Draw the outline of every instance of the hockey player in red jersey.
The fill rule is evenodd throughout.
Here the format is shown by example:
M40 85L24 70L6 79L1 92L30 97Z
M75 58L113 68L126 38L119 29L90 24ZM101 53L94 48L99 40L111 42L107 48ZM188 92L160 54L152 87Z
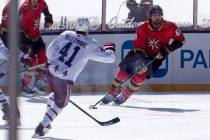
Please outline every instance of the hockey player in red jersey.
M8 13L9 8L8 10L9 3L7 3L3 9L2 12L2 18L0 26L0 35L1 39L6 47L8 47L8 43L7 39L8 41L7 36L8 28L9 24L7 23L9 23L8 18L9 20Z
M48 7L45 1L43 0L25 0L21 6L19 10L20 22L20 26L23 31L27 36L30 40L34 41L38 41L40 38L41 37L39 27L40 27L40 23L41 13L43 13L45 17L45 25L43 25L47 28L51 27L53 23L52 16L49 11ZM43 47L42 45L41 47Z
M45 1L43 0L25 0L21 6L19 10L20 25L21 33L22 31L21 38L21 43L20 47L21 51L25 54L22 58L21 60L26 66L31 66L39 64L45 63L47 60L45 48L46 48L40 33L39 26L40 28L40 23L41 13L43 13L45 17L44 19L45 21L44 27L46 28L50 28L52 26L53 22L52 16ZM27 73L26 72L22 81L23 85L23 90L30 93L30 92L34 92L30 89L33 87L33 83L30 81L32 81L33 73ZM35 76L35 81L40 78L41 73L37 72Z
M138 26L136 29L136 38L133 43L134 43L134 49L132 49L120 64L114 80L108 94L102 99L102 104L107 104L114 101L114 103L119 105L125 102L134 92L138 90L143 83L146 78L152 77L156 70L158 69L162 62L167 56L169 54L175 50L183 46L185 39L183 34L177 27L174 23L167 21L163 19L163 10L159 5L155 5L150 8L149 13L149 18ZM143 62L140 64L145 64L148 60L152 60L158 56L158 58L150 65L148 67L146 66L139 70L136 64L139 60ZM132 75L133 75L130 82L125 86L121 87L122 83L128 79Z
M77 31L65 31L55 38L50 44L47 48L47 56L49 65L48 68L48 79L50 88L52 92L49 97L47 105L48 105L48 108L44 115L43 119L39 124L35 130L35 134L32 136L35 137L44 136L51 127L51 123L67 105L69 100L73 84L76 80L80 73L85 67L89 60L107 63L113 63L115 60L115 43L109 43L103 46L99 44L96 40L88 36L89 24L89 20L86 18L78 18L75 29Z

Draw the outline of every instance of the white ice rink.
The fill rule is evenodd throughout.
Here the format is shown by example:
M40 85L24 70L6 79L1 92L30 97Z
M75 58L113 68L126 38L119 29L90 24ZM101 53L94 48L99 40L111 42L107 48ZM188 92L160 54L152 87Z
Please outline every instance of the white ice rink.
M116 117L120 117L121 121L115 125L109 126L100 126L78 109L71 104L68 105L52 124L52 128L48 134L40 139L51 140L210 140L210 94L200 93L198 94L194 93L186 94L182 93L176 94L177 93L169 94L152 94L148 93L135 95L124 104L118 107L114 106L105 106L99 105L97 110L88 109L89 105L96 103L103 95L75 96L70 97L72 100L100 121L106 121ZM30 140L35 128L44 115L46 96L40 97L21 97L19 98L21 113L21 125L18 130L19 134L19 140ZM0 120L0 140L7 140L7 128L4 121ZM0 113L0 117L2 117L2 113Z

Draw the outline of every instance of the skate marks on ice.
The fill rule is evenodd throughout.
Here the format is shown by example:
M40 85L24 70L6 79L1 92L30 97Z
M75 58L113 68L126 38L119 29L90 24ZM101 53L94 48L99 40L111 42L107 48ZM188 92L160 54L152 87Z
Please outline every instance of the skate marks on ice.
M189 104L195 103L198 102L195 96L194 99L183 99L187 96L191 97L189 96L191 95L182 95L183 97L175 95L163 96L165 95L159 95L162 97L160 98L157 96L149 96L150 100L147 99L149 98L145 98L143 97L147 97L148 95L138 96L138 95L128 99L128 101L120 105L119 105L112 103L105 105L107 104L100 104L100 106L105 106L116 107L132 109L146 110L158 112L164 112L175 113L179 113L196 112L201 111L200 108L194 107L196 106L190 106L189 108ZM181 104L185 103L186 106L180 106L180 102ZM171 99L170 96L175 97L173 96L177 97L175 99ZM167 106L169 107L164 107ZM201 94L200 96L202 96ZM193 98L193 95L192 96ZM154 106L156 107L153 107ZM174 107L175 106L177 107Z
M30 96L28 94L27 96L23 95L22 98L24 98L26 102L38 104L43 103L41 104L45 104L47 102L47 98L48 96L36 94L34 94Z
M136 109L140 109L153 111L162 112L179 113L192 112L201 111L198 109L188 109L174 108L170 108L156 107L141 107L137 106L123 105L118 106L120 105L109 105L112 106L126 108Z
M37 139L48 140L74 140L72 139L65 139L52 137L49 137L45 136L47 137L44 136L42 137L32 138L33 140Z
M35 130L35 127L26 127L19 125L21 126L17 126L17 130ZM0 126L0 130L9 130L9 125L7 124L1 124Z
M128 105L124 105L127 103L125 103L122 105L117 105L113 103L114 104L100 104L100 106L104 106L117 107L124 108L135 109L146 110L160 112L165 112L176 113L180 113L195 112L200 111L202 110L196 109L190 109L174 108L158 107L148 107L138 106Z
M74 140L72 139L59 138L47 136L43 136L43 137L32 138L35 140L36 139L51 140ZM22 130L20 131L25 130L27 130L32 131L30 130L35 130L35 127L26 127L18 126L17 130ZM0 125L0 130L5 130L9 131L9 126L6 124L2 124L4 125Z
M129 100L132 100L136 102L149 103L153 103L153 102L148 100L136 98L134 97L130 97Z
M46 105L42 104L27 102L28 98L20 97L20 102L22 117L22 129L19 130L20 136L20 140L41 140L39 139L48 140L95 140L139 140L139 138L143 140L155 140L157 137L161 140L193 140L197 139L204 140L209 140L210 136L209 132L210 128L209 124L210 104L210 95L163 95L152 96L148 95L143 95L139 96L132 96L134 98L152 101L152 103L141 102L137 102L130 100L121 106L117 107L113 106L99 106L97 110L90 110L90 113L99 118L107 118L115 116L115 115L121 117L121 122L110 127L101 127L94 123L83 115L75 108L70 104L64 112L55 121L53 125L54 126L46 136L32 139L31 137L34 131L35 127L42 117L45 106ZM72 100L76 102L84 108L101 98L101 95L95 96L73 96ZM1 124L6 124L0 119L0 140L6 140L1 137L6 137L7 132ZM34 128L33 130L23 130L28 128ZM29 113L32 109L35 112ZM0 117L2 114L0 111Z
M0 124L0 130L8 130L9 128L7 124Z

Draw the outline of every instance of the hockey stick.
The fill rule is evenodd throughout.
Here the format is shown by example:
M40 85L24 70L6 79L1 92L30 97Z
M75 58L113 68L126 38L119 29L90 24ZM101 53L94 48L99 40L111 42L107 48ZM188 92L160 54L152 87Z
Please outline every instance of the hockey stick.
M38 68L42 67L46 65L46 63L41 63L43 64L36 65L32 67L27 68L22 70L19 70L18 73L21 73L22 72L34 70Z
M148 66L154 62L154 61L160 57L160 55L157 55L155 58L150 61L145 65L141 67L139 71L129 76L129 78L120 84L115 90L120 89L118 88L122 88L120 87L128 81L140 71L144 66ZM107 94L97 102L93 105L91 105L90 104L89 109L97 109L97 107L96 106L110 93Z
M44 64L41 64L31 67L24 69L18 71L18 73L25 72L25 71L29 71L42 67L46 65L46 63L42 63ZM7 74L8 74L8 71L4 71L0 73L0 78L1 78Z
M83 109L75 103L73 101L69 100L69 102L73 104L73 105L84 113L96 122L102 126L105 126L112 125L119 122L120 121L119 117L114 118L108 121L102 122L98 120L88 113Z

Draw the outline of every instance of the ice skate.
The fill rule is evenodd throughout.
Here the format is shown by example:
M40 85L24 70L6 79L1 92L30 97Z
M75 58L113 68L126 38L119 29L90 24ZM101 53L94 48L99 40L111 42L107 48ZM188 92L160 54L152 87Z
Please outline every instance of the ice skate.
M2 106L4 107L2 109L3 115L2 119L6 121L10 120L9 119L9 104L8 103L4 103Z
M120 105L124 103L128 98L128 97L122 94L120 95L116 98L115 97L113 105Z
M9 117L9 104L8 103L4 103L3 105L3 109L2 110L4 114L3 115L2 119L8 122L7 123L8 125ZM21 125L20 118L20 112L18 108L17 109L17 124L18 126Z
M23 86L22 89L23 92L27 94L35 94L35 92L31 87L27 86Z
M113 101L114 101L114 100L116 96L114 96L110 94L109 94L105 96L101 102L101 105L104 105L109 103Z
M41 123L36 127L35 132L35 134L31 137L34 138L41 137L47 134L51 128L51 127L50 123L47 127L44 127Z
M47 93L48 89L47 80L45 79L41 79L36 81L32 90L38 94L43 95L49 94Z
M109 94L108 94L102 99L101 104L102 105L108 104L113 101L114 101L114 100L118 95L121 91L121 89L116 89L115 87L111 87Z

